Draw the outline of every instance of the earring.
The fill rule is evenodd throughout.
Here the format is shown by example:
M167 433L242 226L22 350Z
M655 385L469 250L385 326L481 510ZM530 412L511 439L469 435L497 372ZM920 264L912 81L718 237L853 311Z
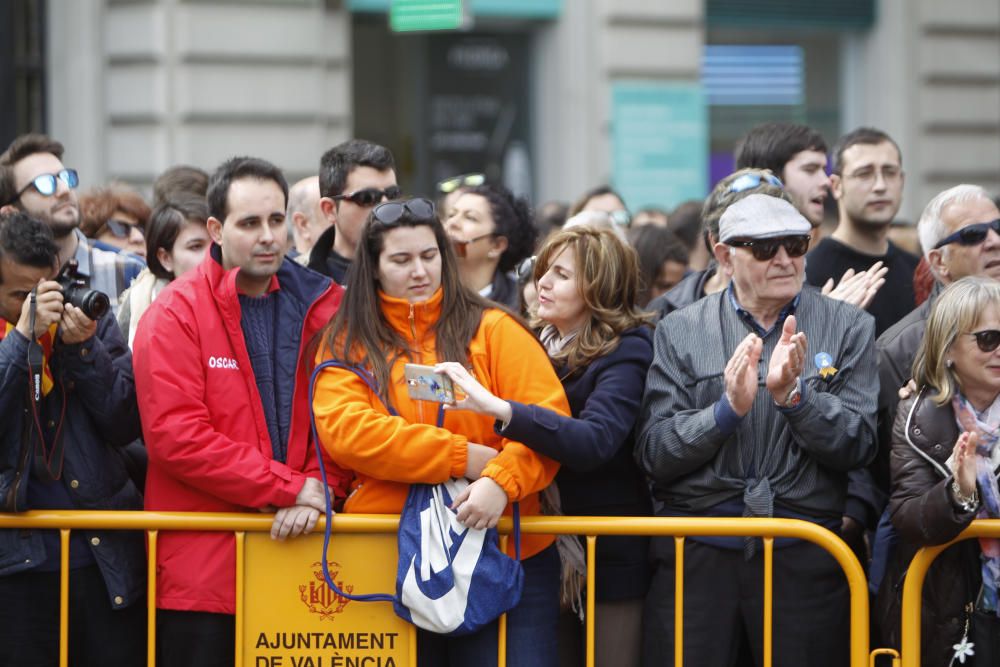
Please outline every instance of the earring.
M953 368L955 362L951 359L947 359L945 364L948 369Z

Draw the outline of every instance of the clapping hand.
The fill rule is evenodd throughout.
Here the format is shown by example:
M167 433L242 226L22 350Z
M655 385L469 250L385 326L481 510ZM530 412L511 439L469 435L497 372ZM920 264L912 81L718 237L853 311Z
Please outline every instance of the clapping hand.
M856 273L853 269L848 269L835 287L832 277L824 284L821 290L822 294L834 299L849 303L863 309L867 308L880 288L885 284L885 277L888 271L882 261L878 261L865 271Z
M781 336L771 357L766 381L766 385L776 403L784 404L788 395L803 371L807 346L807 341L804 332L795 332L796 322L795 317L790 315L786 319L783 325Z
M763 348L763 340L755 334L749 334L737 347L728 362L724 372L725 388L726 397L735 413L742 417L749 412L756 394L758 386L758 372L757 368Z

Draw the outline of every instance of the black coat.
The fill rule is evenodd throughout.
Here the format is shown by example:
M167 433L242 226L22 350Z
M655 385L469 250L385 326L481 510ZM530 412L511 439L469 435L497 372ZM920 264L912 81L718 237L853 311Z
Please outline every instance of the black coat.
M647 371L653 355L651 330L646 326L624 332L616 349L574 374L557 367L572 410L572 419L538 407L512 402L512 418L502 434L562 463L556 479L560 492L563 514L570 515L612 516L651 516L652 510L648 487L634 460L635 426L640 407ZM645 596L649 583L648 537L642 536L598 537L597 545L596 595L598 601L637 599Z

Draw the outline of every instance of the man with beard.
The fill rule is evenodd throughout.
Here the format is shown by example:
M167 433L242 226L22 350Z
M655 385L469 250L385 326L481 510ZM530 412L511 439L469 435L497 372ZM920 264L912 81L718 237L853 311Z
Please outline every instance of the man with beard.
M48 225L56 241L60 267L73 258L78 262L77 271L89 287L108 294L113 312L117 313L119 296L144 267L142 263L126 255L95 248L79 229L80 215L79 206L75 190L80 181L76 170L65 167L61 159L64 151L62 143L40 134L28 134L17 137L0 157L0 212L19 210Z
M900 149L885 132L871 128L859 128L842 137L834 148L833 172L830 177L831 189L838 203L839 221L836 231L817 245L807 256L806 278L808 283L820 287L830 279L838 280L848 269L864 271L880 260L887 269L886 283L875 296L867 309L875 318L877 336L914 309L913 274L919 260L895 245L887 238L890 226L900 206L904 182Z

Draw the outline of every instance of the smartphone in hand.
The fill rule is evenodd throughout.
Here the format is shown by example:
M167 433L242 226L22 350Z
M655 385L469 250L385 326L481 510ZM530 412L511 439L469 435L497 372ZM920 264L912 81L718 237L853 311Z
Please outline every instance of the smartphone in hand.
M404 367L405 378L409 395L412 399L451 404L455 404L455 394L452 379L446 375L434 372L433 366L408 363Z

